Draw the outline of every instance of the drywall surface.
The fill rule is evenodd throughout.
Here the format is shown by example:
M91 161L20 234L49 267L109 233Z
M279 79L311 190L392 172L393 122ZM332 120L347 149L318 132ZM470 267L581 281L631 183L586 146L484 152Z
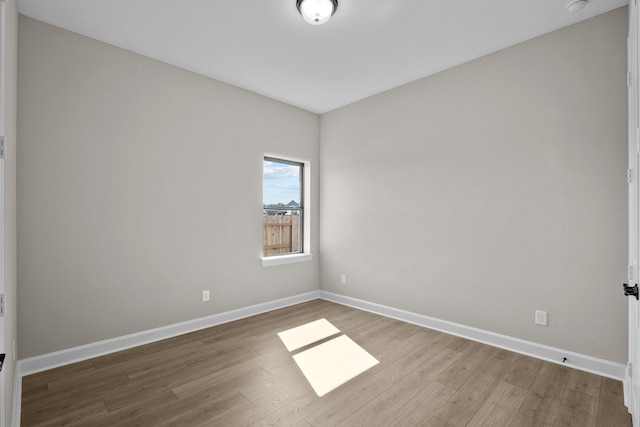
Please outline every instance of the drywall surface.
M262 170L264 153L277 153L311 161L312 187L310 214L317 219L319 116L213 80L22 16L19 29L18 125L20 137L18 164L18 242L20 358L29 357L319 289L319 261L265 268L261 264L263 231L262 220ZM311 228L312 252L317 252L318 221ZM212 301L201 303L201 291L209 288Z
M4 166L4 279L6 302L4 324L4 350L6 357L3 372L5 383L4 409L5 425L10 426L12 417L18 419L20 414L13 414L14 383L16 364L16 358L14 354L14 346L18 346L17 337L17 243L16 220L16 162L17 126L17 62L18 14L15 0L8 0L5 9L6 40L5 49L5 126L6 148Z
M622 8L325 114L321 118L321 289L617 362L627 362L626 303L620 287L626 276L627 245L626 164L626 54L627 8ZM548 327L534 326L534 310L548 311ZM346 285L341 284L341 274L348 276Z

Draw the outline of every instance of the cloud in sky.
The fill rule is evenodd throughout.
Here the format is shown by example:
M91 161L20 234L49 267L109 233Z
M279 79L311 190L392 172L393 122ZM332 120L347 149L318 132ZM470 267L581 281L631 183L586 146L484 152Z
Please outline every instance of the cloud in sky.
M263 174L265 179L278 179L289 178L293 177L298 178L299 176L299 167L293 165L282 163L278 163L270 161L264 161Z
M301 192L300 181L300 168L294 165L269 161L264 161L263 168L263 204L274 204L281 203L286 204L293 200L300 204L300 196Z

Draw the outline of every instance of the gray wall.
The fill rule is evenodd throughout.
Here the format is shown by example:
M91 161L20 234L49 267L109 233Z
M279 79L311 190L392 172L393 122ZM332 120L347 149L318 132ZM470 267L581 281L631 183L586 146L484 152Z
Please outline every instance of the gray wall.
M623 8L331 112L321 117L25 17L20 17L19 73L18 246L20 358L28 357L318 289L323 289L618 362L626 362L626 302L619 291L626 271L626 12ZM314 165L314 206L321 205L321 258L306 264L261 268L261 158L265 151L311 159ZM549 311L549 327L533 326L534 309ZM201 289L212 289L212 303L200 303ZM318 225L312 225L313 252L318 252ZM348 285L339 285L340 274L348 274Z
M620 285L626 278L626 51L627 7L600 16L328 113L321 118L321 286L325 290L618 362L626 362L626 303ZM549 327L534 326L534 309L549 311ZM347 285L339 284L342 273L347 274Z
M7 305L4 326L5 351L7 355L3 369L3 373L5 380L5 426L11 425L14 381L16 362L14 355L14 346L17 346L17 258L16 219L16 151L17 129L17 56L18 20L17 8L15 0L8 0L6 8L6 18L5 89L5 119L6 141L7 147L5 161L5 219L5 245L4 250L5 262L4 267L5 290Z
M317 209L319 116L46 24L21 16L19 23L18 127L20 136L18 159L18 245L20 358L24 358L319 289L319 261L268 268L261 267L262 235L262 157L265 152L295 156L312 161L314 205ZM318 222L312 227L312 252L317 252ZM211 303L201 303L201 290L211 289Z

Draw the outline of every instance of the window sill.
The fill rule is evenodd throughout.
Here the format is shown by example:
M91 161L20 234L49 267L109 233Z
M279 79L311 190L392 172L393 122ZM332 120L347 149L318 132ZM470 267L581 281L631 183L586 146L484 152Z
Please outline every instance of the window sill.
M308 253L304 253L300 254L295 254L278 256L274 256L266 257L262 258L262 267L268 267L289 264L304 262L308 262L312 260L312 254Z

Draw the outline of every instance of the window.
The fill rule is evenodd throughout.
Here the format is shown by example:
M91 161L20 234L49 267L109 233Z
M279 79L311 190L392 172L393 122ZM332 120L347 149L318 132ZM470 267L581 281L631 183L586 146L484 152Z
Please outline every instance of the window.
M282 255L299 254L304 253L304 230L305 222L304 191L305 163L271 157L263 157L263 257L270 257Z

